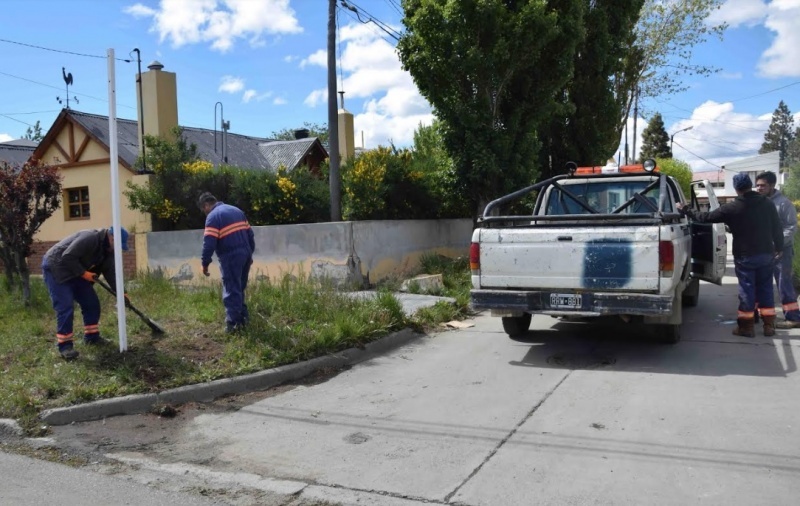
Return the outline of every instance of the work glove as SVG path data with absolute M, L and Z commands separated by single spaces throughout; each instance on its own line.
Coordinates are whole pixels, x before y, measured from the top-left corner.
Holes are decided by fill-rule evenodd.
M 85 271 L 81 276 L 83 279 L 91 283 L 94 283 L 98 275 L 90 271 Z
M 208 270 L 208 265 L 203 265 L 202 270 L 203 268 L 203 273 L 206 277 L 210 276 L 210 274 Z

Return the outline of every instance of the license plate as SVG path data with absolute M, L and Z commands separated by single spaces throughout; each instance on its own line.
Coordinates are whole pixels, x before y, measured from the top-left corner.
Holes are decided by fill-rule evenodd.
M 571 309 L 580 309 L 582 306 L 582 298 L 581 294 L 560 294 L 554 293 L 550 295 L 550 308 Z

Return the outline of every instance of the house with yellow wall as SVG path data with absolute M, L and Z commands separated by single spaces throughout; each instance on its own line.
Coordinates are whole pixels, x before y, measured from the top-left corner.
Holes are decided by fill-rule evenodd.
M 43 224 L 35 239 L 34 253 L 28 261 L 32 271 L 37 272 L 41 264 L 41 256 L 57 241 L 81 229 L 109 227 L 112 223 L 111 171 L 109 117 L 64 108 L 31 156 L 60 169 L 63 189 L 61 209 Z M 301 165 L 315 171 L 328 155 L 318 138 L 306 137 L 283 141 L 227 133 L 223 136 L 214 130 L 186 127 L 181 130 L 188 143 L 196 145 L 199 158 L 217 165 L 224 164 L 246 168 L 275 171 L 281 166 L 291 170 Z M 142 149 L 142 134 L 166 137 L 178 126 L 177 81 L 175 73 L 164 71 L 161 63 L 153 62 L 141 76 L 141 104 L 137 95 L 138 120 L 117 119 L 118 174 L 121 191 L 125 190 L 127 183 L 144 184 L 150 176 L 136 164 Z M 132 235 L 129 244 L 130 251 L 123 256 L 127 276 L 147 266 L 145 233 L 152 230 L 150 215 L 129 209 L 129 201 L 123 192 L 120 196 L 121 223 Z

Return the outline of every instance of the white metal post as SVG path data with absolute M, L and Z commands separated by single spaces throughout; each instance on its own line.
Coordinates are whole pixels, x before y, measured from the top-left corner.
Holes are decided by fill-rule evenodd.
M 108 74 L 109 114 L 109 136 L 111 179 L 112 213 L 114 236 L 115 281 L 116 287 L 119 345 L 120 353 L 128 350 L 127 341 L 125 304 L 124 299 L 124 284 L 121 233 L 120 198 L 119 177 L 118 170 L 119 166 L 118 159 L 118 139 L 116 109 L 115 71 L 115 54 L 114 49 L 107 49 Z

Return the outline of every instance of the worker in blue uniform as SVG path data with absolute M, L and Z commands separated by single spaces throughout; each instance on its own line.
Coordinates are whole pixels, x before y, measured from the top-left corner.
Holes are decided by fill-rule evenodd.
M 50 248 L 43 257 L 42 265 L 44 281 L 48 289 L 53 307 L 57 314 L 57 343 L 59 354 L 66 360 L 73 360 L 79 356 L 79 352 L 74 349 L 73 326 L 75 301 L 80 306 L 84 324 L 84 334 L 83 339 L 86 344 L 95 345 L 104 343 L 99 331 L 100 303 L 92 285 L 99 274 L 102 274 L 112 289 L 116 290 L 116 280 L 113 250 L 114 242 L 114 233 L 113 228 L 83 230 L 69 236 Z M 127 251 L 128 231 L 120 227 L 121 249 Z
M 255 248 L 254 234 L 243 211 L 236 207 L 217 200 L 211 193 L 205 192 L 199 197 L 198 206 L 206 215 L 201 261 L 204 275 L 209 276 L 208 267 L 212 261 L 212 254 L 216 253 L 220 264 L 223 286 L 223 302 L 226 312 L 226 331 L 231 332 L 238 331 L 249 322 L 249 314 L 245 299 L 245 292 L 247 285 L 250 267 L 253 262 L 253 255 Z
M 737 195 L 736 199 L 719 207 L 713 211 L 699 213 L 677 202 L 676 207 L 694 221 L 705 223 L 724 223 L 729 226 L 733 237 L 733 248 L 734 265 L 739 284 L 739 306 L 737 316 L 737 328 L 732 331 L 734 335 L 755 338 L 755 315 L 758 310 L 762 319 L 764 335 L 768 337 L 775 335 L 775 313 L 772 277 L 774 264 L 782 255 L 784 244 L 784 237 L 781 223 L 775 207 L 769 199 L 753 191 L 753 182 L 746 173 L 738 173 L 733 178 L 733 185 Z

